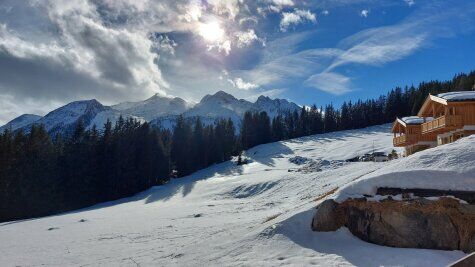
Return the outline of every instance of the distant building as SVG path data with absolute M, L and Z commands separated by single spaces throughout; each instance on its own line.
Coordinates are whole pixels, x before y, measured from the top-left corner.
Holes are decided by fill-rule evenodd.
M 372 160 L 375 162 L 384 162 L 389 160 L 389 158 L 387 154 L 383 152 L 375 152 L 373 153 L 372 154 Z
M 430 94 L 423 104 L 417 116 L 401 118 L 397 118 L 393 124 L 392 131 L 394 134 L 393 143 L 395 147 L 405 147 L 405 155 L 409 155 L 421 150 L 432 147 L 453 142 L 461 138 L 475 133 L 475 91 L 461 91 L 459 92 L 452 92 L 440 94 L 436 96 Z

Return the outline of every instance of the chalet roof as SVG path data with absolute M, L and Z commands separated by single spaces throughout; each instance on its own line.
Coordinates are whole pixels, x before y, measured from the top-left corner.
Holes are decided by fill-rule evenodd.
M 450 92 L 436 95 L 439 97 L 449 102 L 460 101 L 475 101 L 475 91 L 459 91 L 455 92 Z
M 475 101 L 475 91 L 458 91 L 454 92 L 450 92 L 439 94 L 436 96 L 443 99 L 449 102 L 462 101 Z
M 423 117 L 429 114 L 428 108 L 430 108 L 431 104 L 438 103 L 446 106 L 450 102 L 458 102 L 475 101 L 475 91 L 454 91 L 456 92 L 451 92 L 443 93 L 436 95 L 431 95 L 429 94 L 418 113 L 418 116 Z
M 424 118 L 416 116 L 410 116 L 408 117 L 404 117 L 400 119 L 406 124 L 409 125 L 416 125 L 424 123 Z M 431 117 L 426 117 L 426 121 L 431 121 L 434 119 Z
M 424 122 L 424 118 L 423 117 L 413 116 L 408 116 L 410 117 L 397 118 L 393 124 L 392 128 L 392 132 L 398 132 L 397 124 L 398 125 L 400 125 L 404 127 L 405 128 L 409 125 L 419 125 L 425 122 L 431 121 L 434 119 L 431 117 L 426 117 Z

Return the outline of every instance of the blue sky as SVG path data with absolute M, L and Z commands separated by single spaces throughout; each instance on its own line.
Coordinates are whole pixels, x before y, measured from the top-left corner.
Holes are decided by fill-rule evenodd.
M 169 96 L 178 96 L 190 101 L 199 101 L 204 95 L 224 90 L 238 97 L 251 100 L 262 94 L 277 98 L 287 98 L 299 104 L 311 104 L 324 105 L 331 102 L 338 105 L 343 101 L 376 97 L 392 88 L 434 79 L 447 80 L 457 73 L 475 70 L 475 2 L 467 0 L 454 1 L 402 0 L 331 0 L 309 1 L 287 0 L 81 0 L 31 0 L 27 1 L 5 0 L 0 3 L 0 124 L 24 113 L 34 113 L 44 115 L 47 111 L 74 100 L 95 98 L 106 104 L 145 99 L 156 93 Z

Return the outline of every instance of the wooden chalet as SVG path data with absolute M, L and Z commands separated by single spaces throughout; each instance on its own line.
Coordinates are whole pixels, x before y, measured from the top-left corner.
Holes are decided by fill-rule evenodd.
M 427 148 L 453 142 L 461 138 L 475 133 L 475 91 L 460 91 L 458 92 L 452 92 L 436 95 L 429 95 L 426 99 L 418 113 L 418 116 L 402 118 L 402 119 L 397 118 L 393 125 L 392 130 L 394 134 L 393 144 L 397 147 L 404 147 L 406 155 L 408 155 Z
M 433 118 L 423 118 L 415 116 L 410 117 L 397 118 L 392 127 L 392 132 L 394 133 L 393 144 L 396 147 L 404 147 L 405 149 L 404 155 L 409 155 L 421 150 L 432 147 L 436 146 L 436 135 L 435 133 L 423 135 L 422 133 L 422 129 L 421 125 L 425 122 L 430 120 Z

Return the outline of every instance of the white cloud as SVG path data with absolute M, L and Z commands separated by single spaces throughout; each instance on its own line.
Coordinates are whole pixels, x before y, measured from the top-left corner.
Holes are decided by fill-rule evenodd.
M 409 6 L 413 6 L 415 4 L 415 0 L 404 0 L 405 3 Z
M 207 45 L 208 52 L 209 51 L 211 51 L 215 49 L 219 52 L 223 52 L 225 55 L 229 55 L 231 50 L 231 41 L 229 40 L 224 40 L 226 41 L 215 43 L 217 44 L 211 44 Z
M 294 11 L 292 12 L 283 12 L 282 14 L 282 18 L 280 22 L 280 27 L 281 31 L 285 32 L 290 26 L 299 24 L 303 23 L 307 21 L 309 22 L 316 23 L 316 15 L 308 10 L 294 9 Z
M 239 19 L 239 24 L 242 25 L 250 24 L 252 25 L 256 25 L 258 24 L 258 20 L 257 17 L 253 16 L 249 16 L 251 17 L 246 17 Z
M 152 41 L 153 39 L 152 49 L 155 49 L 155 53 L 156 51 L 160 56 L 160 53 L 168 53 L 172 55 L 175 55 L 175 50 L 177 46 L 177 43 L 173 40 L 168 37 L 168 35 L 160 35 L 156 37 L 151 37 Z
M 365 9 L 361 11 L 360 14 L 361 17 L 366 17 L 364 18 L 368 17 L 368 16 L 370 12 L 370 11 Z
M 243 90 L 248 90 L 255 89 L 259 87 L 259 85 L 251 83 L 246 82 L 241 78 L 237 78 L 233 80 L 232 79 L 228 79 L 229 84 L 230 83 L 236 88 Z
M 248 46 L 254 42 L 257 41 L 259 41 L 264 44 L 263 40 L 258 37 L 253 29 L 249 29 L 248 31 L 244 31 L 242 32 L 240 31 L 235 33 L 237 40 L 237 46 L 241 48 L 244 47 Z
M 220 0 L 207 0 L 206 3 L 210 5 L 215 13 L 219 15 L 224 15 L 231 19 L 233 19 L 237 16 L 240 11 L 240 5 L 242 4 L 242 0 L 228 0 L 224 1 Z
M 327 10 L 323 10 L 322 13 L 323 15 L 327 16 L 331 13 Z
M 351 79 L 343 75 L 337 73 L 327 72 L 316 74 L 309 77 L 304 83 L 307 86 L 313 87 L 322 91 L 332 94 L 337 95 L 341 95 L 347 93 L 351 91 Z
M 340 45 L 346 49 L 339 55 L 329 67 L 328 70 L 331 70 L 339 66 L 354 63 L 370 65 L 379 65 L 398 60 L 411 54 L 424 45 L 430 36 L 425 30 L 417 29 L 417 25 L 410 23 L 397 24 L 399 25 L 383 27 L 369 29 L 358 33 L 343 40 Z
M 267 6 L 257 8 L 258 13 L 264 16 L 268 13 L 279 13 L 285 8 L 291 7 L 295 5 L 295 3 L 291 0 L 263 0 L 263 1 L 266 5 Z

